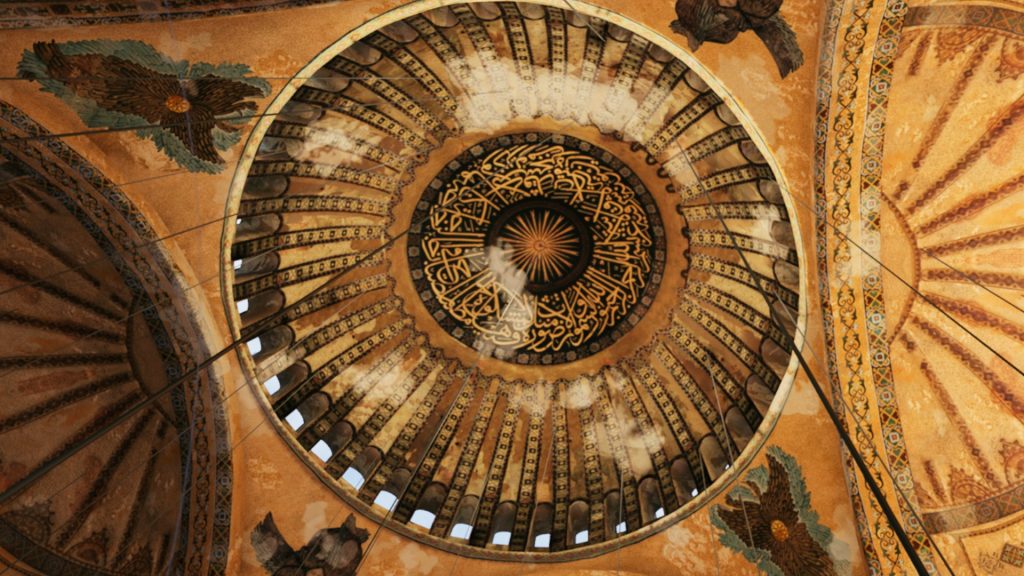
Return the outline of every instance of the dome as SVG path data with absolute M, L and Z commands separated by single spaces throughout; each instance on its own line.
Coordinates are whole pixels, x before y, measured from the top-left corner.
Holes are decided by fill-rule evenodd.
M 772 425 L 792 377 L 790 348 L 800 317 L 800 257 L 783 184 L 731 98 L 700 66 L 647 30 L 623 28 L 590 13 L 524 2 L 456 4 L 419 13 L 405 8 L 347 36 L 308 65 L 267 111 L 235 176 L 224 249 L 228 313 L 237 337 L 247 341 L 242 358 L 279 430 L 306 462 L 353 507 L 408 536 L 464 555 L 542 561 L 593 555 L 664 528 L 693 510 Z M 771 311 L 760 291 L 770 285 L 778 305 Z M 778 330 L 770 315 L 783 319 L 788 333 Z

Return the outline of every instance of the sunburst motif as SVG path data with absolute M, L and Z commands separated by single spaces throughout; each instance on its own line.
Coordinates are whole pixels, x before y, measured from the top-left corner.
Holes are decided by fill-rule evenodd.
M 574 258 L 579 258 L 581 241 L 577 230 L 564 216 L 548 211 L 529 211 L 515 217 L 502 233 L 500 241 L 501 246 L 506 248 L 511 262 L 527 273 L 531 281 L 537 283 L 546 283 L 557 279 L 566 274 L 575 265 Z

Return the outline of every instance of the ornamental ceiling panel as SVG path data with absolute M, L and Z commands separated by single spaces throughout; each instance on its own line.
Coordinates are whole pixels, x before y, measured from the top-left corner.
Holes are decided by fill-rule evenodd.
M 926 560 L 941 567 L 940 551 L 956 570 L 994 574 L 1013 573 L 1020 567 L 1000 560 L 1005 545 L 1012 561 L 1024 500 L 1023 448 L 1024 390 L 1020 345 L 1024 330 L 1019 264 L 1024 262 L 1020 154 L 1024 100 L 1024 13 L 1018 3 L 925 5 L 888 2 L 870 11 L 855 11 L 838 23 L 836 52 L 843 59 L 833 72 L 832 106 L 822 118 L 833 127 L 819 155 L 819 258 L 834 386 L 851 428 L 859 431 L 859 446 L 900 504 L 900 513 Z M 874 520 L 878 513 L 869 499 L 859 503 L 864 516 L 861 529 L 869 561 L 883 570 L 902 569 L 895 543 Z M 847 32 L 860 29 L 875 30 L 880 35 L 875 52 L 848 40 Z
M 694 62 L 638 26 L 548 5 L 527 3 L 456 3 L 420 13 L 407 8 L 372 21 L 321 54 L 275 102 L 249 142 L 226 212 L 224 288 L 234 334 L 248 343 L 242 359 L 279 431 L 312 468 L 354 508 L 406 535 L 469 556 L 540 561 L 588 557 L 668 527 L 717 493 L 730 465 L 749 457 L 777 416 L 792 379 L 789 345 L 802 324 L 801 257 L 787 196 L 776 169 L 730 97 Z

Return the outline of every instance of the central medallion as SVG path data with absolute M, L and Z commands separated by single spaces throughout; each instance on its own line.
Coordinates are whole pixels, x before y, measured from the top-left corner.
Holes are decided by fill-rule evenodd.
M 533 294 L 548 294 L 559 291 L 575 282 L 585 272 L 591 260 L 593 245 L 586 219 L 568 204 L 545 197 L 532 197 L 508 206 L 498 214 L 488 232 L 486 246 L 497 248 L 500 258 L 526 273 L 527 281 L 525 289 Z
M 598 352 L 615 342 L 639 321 L 652 302 L 664 268 L 664 232 L 655 203 L 637 175 L 612 154 L 588 142 L 564 135 L 528 133 L 497 137 L 474 146 L 451 163 L 430 183 L 413 216 L 408 247 L 411 274 L 423 303 L 446 332 L 467 345 L 507 361 L 523 364 L 554 364 L 574 361 Z

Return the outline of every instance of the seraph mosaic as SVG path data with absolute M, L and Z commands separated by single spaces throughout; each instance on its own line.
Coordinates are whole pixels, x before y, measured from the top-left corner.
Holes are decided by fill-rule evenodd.
M 834 537 L 829 528 L 818 523 L 818 514 L 813 510 L 802 472 L 795 459 L 774 445 L 767 450 L 768 464 L 751 469 L 743 482 L 727 494 L 724 505 L 716 505 L 711 508 L 712 523 L 721 531 L 720 540 L 725 546 L 738 552 L 769 576 L 843 576 L 851 572 L 849 561 L 835 559 L 830 551 Z
M 253 529 L 250 538 L 258 560 L 269 576 L 354 576 L 363 556 L 362 544 L 369 538 L 369 532 L 365 529 L 357 527 L 354 515 L 350 514 L 342 525 L 337 528 L 319 530 L 305 546 L 296 551 L 284 538 L 275 524 L 272 513 L 268 513 L 263 520 Z
M 172 59 L 144 42 L 128 40 L 91 40 L 62 43 L 40 42 L 25 52 L 18 66 L 18 76 L 39 82 L 43 90 L 57 96 L 73 109 L 88 127 L 118 130 L 133 130 L 140 137 L 151 139 L 159 150 L 187 170 L 194 172 L 219 173 L 226 163 L 220 153 L 239 143 L 241 127 L 253 116 L 257 106 L 251 99 L 269 96 L 270 86 L 265 80 L 246 76 L 252 71 L 245 64 L 213 64 Z
M 723 44 L 732 43 L 740 33 L 751 30 L 759 37 L 771 54 L 783 78 L 803 65 L 804 57 L 795 33 L 779 12 L 784 0 L 677 0 L 675 7 L 677 19 L 670 24 L 673 31 L 687 37 L 691 50 L 697 50 L 705 41 Z

